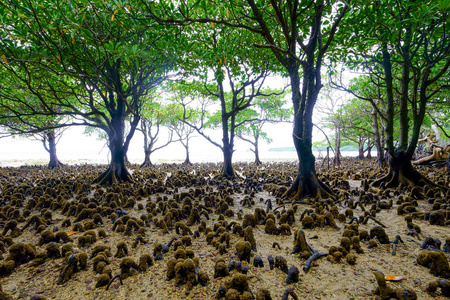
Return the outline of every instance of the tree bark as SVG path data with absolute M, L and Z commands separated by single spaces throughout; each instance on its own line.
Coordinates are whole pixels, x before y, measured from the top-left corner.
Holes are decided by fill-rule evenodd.
M 402 56 L 403 60 L 402 65 L 402 73 L 400 81 L 400 92 L 399 115 L 399 126 L 400 124 L 399 144 L 397 147 L 397 151 L 406 151 L 408 147 L 408 142 L 409 124 L 408 109 L 409 95 L 410 69 L 410 63 L 411 65 L 410 56 L 411 30 L 411 26 L 407 25 L 405 29 L 404 38 L 404 42 L 402 46 Z M 414 148 L 415 151 L 415 145 Z
M 411 32 L 411 27 L 407 24 L 402 47 L 402 71 L 400 83 L 399 116 L 400 135 L 398 147 L 394 148 L 393 137 L 394 103 L 393 96 L 393 81 L 391 59 L 387 44 L 383 44 L 382 52 L 383 56 L 383 67 L 385 75 L 387 106 L 386 138 L 387 150 L 389 157 L 389 173 L 373 183 L 374 187 L 384 185 L 389 188 L 397 187 L 401 183 L 421 187 L 427 185 L 444 188 L 429 180 L 418 172 L 412 165 L 411 161 L 416 148 L 420 133 L 420 128 L 422 124 L 426 109 L 427 98 L 426 95 L 426 86 L 422 85 L 419 88 L 417 80 L 413 85 L 413 90 L 418 91 L 421 99 L 418 111 L 414 104 L 412 109 L 414 123 L 411 137 L 408 146 L 409 120 L 408 107 L 409 103 L 410 79 L 411 52 L 410 54 Z M 426 74 L 419 76 L 426 82 Z M 415 103 L 415 92 L 413 94 L 413 103 Z
M 358 146 L 358 159 L 364 159 L 364 141 L 361 139 L 359 139 Z
M 57 156 L 56 149 L 56 140 L 55 136 L 54 131 L 50 131 L 50 132 L 46 134 L 47 139 L 48 143 L 48 147 L 49 148 L 45 147 L 47 151 L 49 152 L 50 159 L 49 161 L 48 168 L 52 169 L 57 168 L 64 166 L 59 160 Z M 44 146 L 45 146 L 45 142 L 44 141 Z
M 131 129 L 124 144 L 124 130 L 125 126 L 122 114 L 119 113 L 111 118 L 110 132 L 108 133 L 109 137 L 109 144 L 111 156 L 110 164 L 107 170 L 94 180 L 94 183 L 97 183 L 101 185 L 111 185 L 116 184 L 119 182 L 131 182 L 132 180 L 131 176 L 126 167 L 125 158 L 128 148 L 129 143 L 134 133 L 134 128 Z M 118 111 L 122 111 L 119 108 Z
M 125 162 L 127 165 L 131 164 L 128 158 L 127 153 L 125 153 L 125 159 L 124 157 Z
M 394 149 L 394 132 L 393 128 L 394 120 L 394 107 L 393 84 L 393 80 L 391 60 L 390 54 L 387 49 L 388 48 L 386 43 L 383 43 L 382 48 L 383 59 L 382 63 L 385 76 L 386 90 L 386 99 L 387 103 L 386 118 L 386 125 L 385 129 L 386 137 L 385 135 L 386 140 L 386 144 L 388 152 L 393 153 Z
M 184 160 L 183 165 L 192 165 L 192 164 L 190 160 L 189 149 L 188 145 L 183 146 L 185 147 L 186 155 L 185 162 Z
M 380 136 L 378 117 L 375 108 L 372 112 L 372 116 L 373 120 L 372 127 L 374 134 L 375 141 L 375 145 L 377 152 L 377 157 L 378 165 L 381 166 L 383 165 L 385 161 L 384 156 L 384 150 L 382 142 L 381 143 L 382 139 Z
M 330 28 L 324 35 L 322 31 L 323 16 L 325 9 L 329 4 L 324 1 L 313 1 L 309 2 L 308 10 L 314 11 L 305 21 L 297 10 L 298 2 L 289 2 L 288 8 L 285 13 L 290 15 L 286 20 L 277 16 L 282 15 L 278 1 L 272 1 L 277 17 L 270 16 L 270 28 L 267 24 L 254 0 L 246 0 L 253 13 L 252 21 L 260 25 L 262 37 L 273 47 L 270 47 L 276 58 L 288 72 L 291 85 L 291 92 L 294 111 L 294 120 L 293 139 L 299 161 L 298 174 L 292 185 L 283 197 L 298 200 L 306 196 L 315 197 L 334 198 L 333 192 L 317 178 L 315 167 L 315 160 L 312 150 L 312 137 L 313 125 L 312 120 L 313 110 L 322 87 L 321 70 L 323 59 L 337 31 L 338 25 L 349 8 L 345 4 Z M 272 22 L 281 25 L 286 44 L 280 46 L 279 40 L 275 40 L 271 33 Z M 306 24 L 310 24 L 308 38 L 300 38 L 298 26 L 293 26 L 299 22 Z M 302 66 L 302 88 L 300 89 L 299 67 Z M 325 43 L 324 36 L 327 36 Z
M 339 122 L 335 125 L 337 125 L 335 129 L 335 149 L 334 164 L 338 166 L 340 165 L 341 161 L 341 154 L 340 150 L 341 138 L 341 133 L 340 122 Z
M 95 178 L 94 183 L 97 183 L 101 185 L 111 185 L 116 184 L 119 182 L 127 182 L 132 181 L 131 176 L 126 167 L 125 160 L 125 153 L 123 145 L 121 142 L 114 141 L 110 146 L 111 156 L 111 161 L 109 166 L 107 170 L 103 173 L 96 179 Z
M 222 118 L 222 141 L 223 143 L 222 150 L 224 158 L 222 173 L 222 176 L 229 178 L 234 178 L 235 174 L 232 163 L 232 159 L 234 143 L 234 132 L 235 116 L 227 113 L 225 97 L 223 85 L 222 81 L 218 79 L 219 95 L 220 95 Z M 230 118 L 231 129 L 228 124 Z
M 367 159 L 371 159 L 372 157 L 371 153 L 372 145 L 369 145 L 367 148 L 367 153 L 366 157 Z
M 148 151 L 147 149 L 145 150 L 144 151 L 144 162 L 140 165 L 141 169 L 143 167 L 150 167 L 154 165 L 152 164 L 150 156 L 151 156 L 151 151 Z
M 254 155 L 255 153 L 255 164 L 258 165 L 262 165 L 262 163 L 259 156 L 259 152 L 258 148 L 255 148 Z
M 317 178 L 315 167 L 315 158 L 312 152 L 312 130 L 313 126 L 312 119 L 312 110 L 319 91 L 315 91 L 316 87 L 314 78 L 311 78 L 315 73 L 313 69 L 304 69 L 303 76 L 303 88 L 309 88 L 308 95 L 301 94 L 300 89 L 300 80 L 298 71 L 298 67 L 292 67 L 289 71 L 292 93 L 292 98 L 294 109 L 294 120 L 293 139 L 299 161 L 298 173 L 295 180 L 292 185 L 282 197 L 291 198 L 298 200 L 308 196 L 316 198 L 330 198 L 334 197 L 332 191 L 323 183 Z M 302 96 L 315 97 L 315 99 L 302 100 Z M 304 105 L 307 101 L 310 105 Z M 309 106 L 307 109 L 305 106 Z
M 255 164 L 257 165 L 261 165 L 262 163 L 259 156 L 259 135 L 256 135 L 255 138 L 254 148 L 255 160 Z
M 224 159 L 222 171 L 222 175 L 227 178 L 232 178 L 236 175 L 235 174 L 232 163 L 232 156 L 233 152 L 230 148 L 229 145 L 228 147 L 224 141 L 223 153 Z

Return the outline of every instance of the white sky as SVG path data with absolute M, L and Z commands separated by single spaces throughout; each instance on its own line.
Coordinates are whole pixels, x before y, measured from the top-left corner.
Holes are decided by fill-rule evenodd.
M 109 159 L 109 150 L 103 141 L 97 140 L 95 136 L 84 136 L 82 127 L 74 127 L 65 131 L 57 146 L 58 158 L 64 163 L 107 163 Z M 15 138 L 4 138 L 0 140 L 0 165 L 44 164 L 48 162 L 48 155 L 41 142 L 16 136 Z M 271 144 L 260 143 L 261 160 L 278 159 L 296 159 L 295 153 L 268 152 L 268 148 L 279 147 L 292 147 L 292 123 L 281 123 L 279 124 L 267 124 L 266 131 L 273 140 Z M 220 149 L 214 146 L 201 136 L 197 136 L 191 139 L 190 156 L 192 162 L 220 162 L 222 158 L 222 153 Z M 180 143 L 172 143 L 167 147 L 157 151 L 151 157 L 153 163 L 173 162 L 182 162 L 185 158 L 185 151 Z M 136 131 L 129 148 L 128 156 L 131 163 L 142 163 L 144 158 L 143 145 L 143 137 L 141 132 Z M 250 144 L 236 139 L 234 161 L 253 161 L 254 156 L 252 152 L 248 151 Z M 216 141 L 221 142 L 221 130 L 216 130 L 210 134 Z M 167 132 L 162 130 L 160 143 L 166 140 Z

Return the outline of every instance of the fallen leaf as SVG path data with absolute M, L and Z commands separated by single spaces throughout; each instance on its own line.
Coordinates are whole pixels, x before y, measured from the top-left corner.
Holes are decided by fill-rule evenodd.
M 400 281 L 406 279 L 402 277 L 403 276 L 395 275 L 385 275 L 385 280 L 390 281 Z

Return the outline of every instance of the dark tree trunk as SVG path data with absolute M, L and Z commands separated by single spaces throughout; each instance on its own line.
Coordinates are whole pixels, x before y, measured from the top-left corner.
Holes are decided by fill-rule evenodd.
M 377 152 L 377 157 L 378 165 L 381 166 L 383 165 L 385 161 L 384 156 L 384 150 L 382 142 L 383 139 L 380 136 L 379 125 L 378 120 L 378 116 L 375 109 L 372 111 L 372 115 L 373 121 L 372 126 L 374 134 L 375 140 L 375 145 Z
M 387 106 L 386 143 L 389 156 L 389 173 L 373 183 L 374 186 L 384 186 L 390 188 L 396 187 L 401 183 L 411 186 L 416 186 L 423 187 L 424 185 L 437 186 L 441 188 L 445 188 L 432 182 L 422 175 L 412 166 L 411 161 L 416 147 L 420 132 L 420 127 L 422 124 L 426 109 L 426 98 L 422 98 L 424 101 L 420 103 L 419 110 L 414 109 L 414 126 L 411 139 L 408 146 L 409 119 L 408 114 L 408 103 L 409 99 L 408 95 L 410 78 L 410 51 L 409 53 L 411 28 L 407 25 L 404 42 L 402 48 L 403 55 L 402 72 L 400 83 L 400 103 L 399 107 L 400 141 L 396 150 L 393 142 L 393 120 L 394 118 L 393 83 L 392 69 L 390 57 L 386 44 L 383 45 L 383 66 L 385 74 Z M 425 97 L 426 89 L 424 86 L 418 87 L 414 85 L 414 90 L 419 90 L 420 95 Z
M 120 57 L 112 64 L 107 60 L 106 70 L 107 76 L 105 87 L 106 91 L 104 101 L 110 117 L 107 127 L 102 128 L 107 132 L 111 158 L 110 164 L 107 170 L 94 180 L 94 182 L 103 185 L 114 185 L 120 182 L 133 182 L 132 177 L 126 167 L 126 156 L 128 149 L 130 143 L 140 119 L 140 114 L 136 112 L 132 113 L 128 110 L 131 108 L 127 105 L 127 101 L 124 97 L 126 93 L 123 89 L 124 85 L 122 84 L 120 71 L 121 63 Z M 131 119 L 129 131 L 125 138 L 125 120 L 128 116 Z M 137 95 L 132 97 L 138 97 Z
M 144 161 L 140 166 L 141 168 L 144 167 L 149 167 L 153 166 L 153 165 L 150 158 L 151 154 L 151 151 L 145 150 L 144 152 L 145 156 Z
M 111 185 L 115 184 L 119 182 L 123 182 L 132 181 L 131 176 L 126 167 L 125 160 L 125 153 L 124 148 L 122 142 L 113 141 L 110 146 L 111 156 L 111 161 L 108 169 L 97 178 L 94 182 L 102 185 Z
M 111 155 L 111 161 L 107 170 L 94 180 L 94 183 L 97 183 L 101 185 L 111 185 L 116 184 L 119 182 L 128 182 L 132 181 L 131 175 L 126 168 L 125 159 L 129 143 L 134 133 L 136 124 L 131 129 L 124 144 L 124 130 L 125 126 L 122 116 L 116 116 L 111 118 L 111 131 L 109 134 L 109 144 Z M 138 119 L 137 121 L 133 123 L 138 123 Z
M 124 157 L 125 163 L 125 164 L 130 165 L 131 164 L 128 158 L 128 156 L 126 152 L 125 154 L 125 159 Z
M 255 164 L 258 165 L 262 165 L 262 163 L 259 156 L 259 152 L 258 148 L 255 148 L 254 155 L 255 153 Z
M 218 80 L 218 84 L 221 103 L 222 121 L 222 141 L 223 143 L 222 150 L 224 158 L 222 173 L 222 176 L 229 178 L 234 178 L 235 176 L 234 167 L 233 169 L 232 161 L 234 142 L 234 137 L 235 115 L 227 113 L 226 104 L 223 85 L 222 81 Z M 231 129 L 228 124 L 230 118 Z
M 318 93 L 317 86 L 315 86 L 315 78 L 310 78 L 315 76 L 314 68 L 304 69 L 303 89 L 308 89 L 307 95 L 300 93 L 300 80 L 297 66 L 289 70 L 292 93 L 292 98 L 294 109 L 294 120 L 293 139 L 299 161 L 298 173 L 295 180 L 290 188 L 283 196 L 288 198 L 292 198 L 298 200 L 308 196 L 316 198 L 326 198 L 333 197 L 333 192 L 323 183 L 317 178 L 315 167 L 315 158 L 312 152 L 312 130 L 313 126 L 312 119 L 313 107 L 317 99 Z M 313 99 L 302 99 L 302 97 L 316 97 Z
M 388 151 L 392 153 L 394 150 L 394 132 L 393 128 L 394 118 L 394 106 L 393 85 L 392 64 L 391 66 L 390 54 L 387 49 L 387 44 L 383 42 L 383 47 L 382 51 L 383 57 L 383 63 L 382 61 L 385 76 L 386 90 L 386 99 L 387 103 L 386 118 L 386 125 L 385 130 L 386 136 L 386 144 Z
M 225 143 L 224 142 L 223 153 L 224 159 L 222 171 L 222 175 L 225 177 L 229 178 L 233 178 L 235 175 L 235 174 L 232 163 L 232 158 L 233 152 L 228 145 L 227 147 Z
M 183 146 L 185 147 L 186 155 L 185 161 L 182 163 L 185 165 L 192 165 L 191 161 L 190 160 L 189 149 L 188 145 Z
M 57 168 L 64 166 L 59 160 L 57 156 L 56 149 L 56 140 L 55 135 L 53 131 L 52 131 L 47 134 L 48 148 L 48 150 L 46 146 L 46 149 L 49 153 L 50 158 L 48 166 L 48 168 L 52 169 Z
M 322 87 L 321 70 L 323 59 L 337 31 L 338 25 L 349 8 L 345 4 L 330 28 L 326 33 L 322 32 L 323 16 L 329 4 L 324 1 L 310 1 L 304 11 L 311 9 L 313 13 L 306 19 L 302 19 L 302 11 L 297 9 L 299 2 L 288 2 L 288 10 L 280 4 L 285 2 L 272 1 L 276 17 L 270 17 L 270 26 L 268 26 L 259 8 L 253 0 L 247 1 L 253 13 L 252 22 L 258 22 L 261 28 L 261 34 L 272 47 L 270 47 L 276 58 L 286 69 L 289 74 L 292 92 L 292 99 L 294 111 L 294 121 L 293 138 L 299 161 L 298 174 L 292 185 L 282 197 L 298 199 L 308 196 L 316 198 L 334 198 L 333 192 L 323 183 L 318 179 L 315 169 L 315 159 L 312 152 L 312 135 L 313 125 L 312 120 L 313 110 Z M 281 25 L 286 44 L 274 39 L 272 33 L 272 24 Z M 294 26 L 299 22 L 310 25 L 308 38 L 301 38 L 298 31 L 300 27 Z M 300 65 L 302 69 L 302 85 L 301 90 L 299 73 Z M 284 13 L 290 17 L 283 18 Z M 277 31 L 277 38 L 280 31 Z

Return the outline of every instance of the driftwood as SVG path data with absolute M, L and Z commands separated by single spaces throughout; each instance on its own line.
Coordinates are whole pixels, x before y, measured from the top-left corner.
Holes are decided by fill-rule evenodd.
M 358 225 L 359 223 L 359 222 L 357 217 L 352 217 L 351 220 L 346 224 L 352 224 L 355 220 Z
M 365 217 L 363 222 L 361 223 L 366 224 L 368 220 L 369 219 L 373 220 L 373 221 L 381 226 L 381 227 L 386 228 L 388 227 L 385 225 L 384 224 L 373 217 L 369 215 Z
M 313 261 L 321 257 L 329 255 L 326 253 L 320 253 L 316 250 L 314 249 L 309 245 L 308 245 L 311 251 L 312 251 L 312 255 L 307 259 L 303 268 L 304 272 L 310 271 L 309 270 Z
M 437 161 L 443 161 L 449 159 L 450 145 L 447 145 L 445 148 L 440 146 L 433 146 L 432 149 L 433 153 L 430 155 L 417 160 L 412 162 L 412 164 L 417 165 L 423 165 L 431 163 Z
M 120 284 L 123 285 L 122 277 L 121 274 L 118 274 L 113 277 L 112 278 L 108 283 L 106 287 L 106 290 L 108 290 L 111 284 L 118 278 L 119 278 Z
M 298 296 L 295 293 L 292 288 L 286 288 L 284 294 L 282 296 L 281 300 L 287 300 L 289 296 L 290 294 L 294 300 L 298 300 Z

